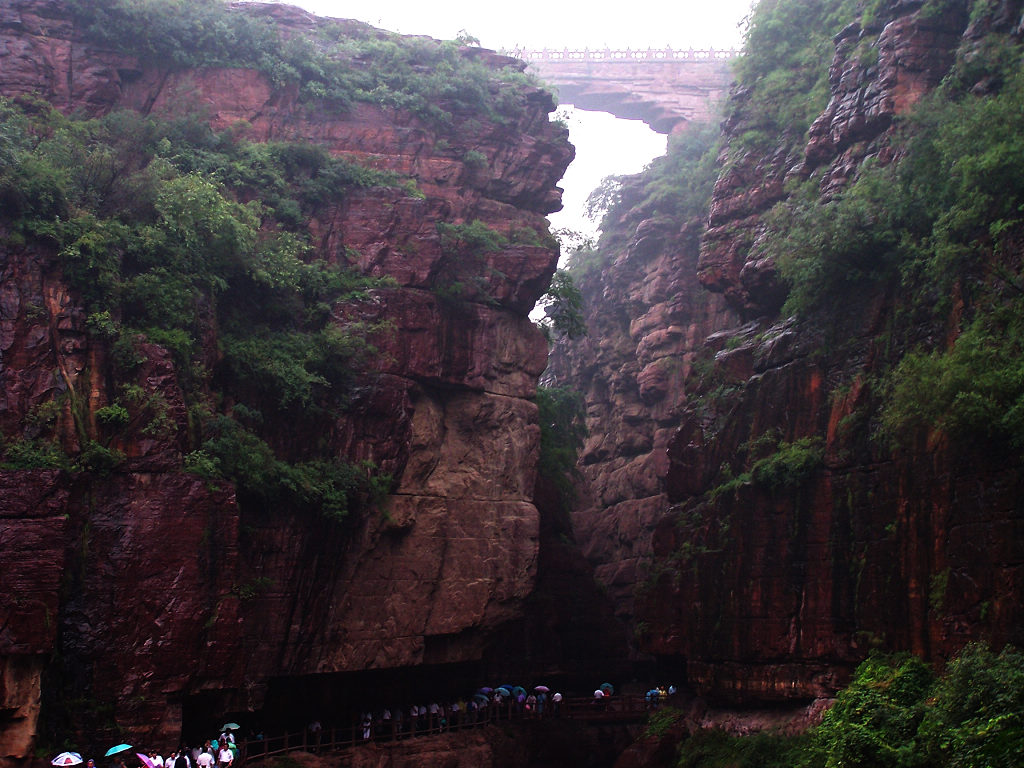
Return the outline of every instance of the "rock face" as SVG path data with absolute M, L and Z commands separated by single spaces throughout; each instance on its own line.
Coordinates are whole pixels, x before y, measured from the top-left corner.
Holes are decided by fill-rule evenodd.
M 884 331 L 886 298 L 865 293 L 857 311 L 837 322 L 849 354 L 840 360 L 823 353 L 819 330 L 776 317 L 785 295 L 772 263 L 750 255 L 769 209 L 789 194 L 786 181 L 824 168 L 823 196 L 842 188 L 866 160 L 891 161 L 887 140 L 894 121 L 944 78 L 959 47 L 984 25 L 1014 34 L 1015 11 L 1001 7 L 970 27 L 963 8 L 929 16 L 915 3 L 887 3 L 872 28 L 850 27 L 838 36 L 830 74 L 831 100 L 797 151 L 747 152 L 727 148 L 704 235 L 662 230 L 657 221 L 632 222 L 627 236 L 611 245 L 609 266 L 583 282 L 591 335 L 584 345 L 561 356 L 555 369 L 563 382 L 586 393 L 590 438 L 580 463 L 587 497 L 575 512 L 578 534 L 601 579 L 616 597 L 620 617 L 634 622 L 641 652 L 651 653 L 700 695 L 742 706 L 798 704 L 830 696 L 871 648 L 908 649 L 940 664 L 971 640 L 1021 644 L 1024 543 L 1018 498 L 1022 482 L 1016 458 L 942 442 L 895 453 L 871 443 L 864 419 L 871 406 L 868 382 L 879 364 L 874 342 Z M 723 468 L 758 450 L 756 440 L 767 435 L 786 445 L 814 435 L 820 440 L 823 466 L 791 487 L 726 482 Z M 746 131 L 745 95 L 736 93 L 726 138 Z M 643 563 L 648 574 L 635 605 L 631 588 Z M 699 405 L 685 388 L 703 381 Z M 877 64 L 865 65 L 864 47 L 878 52 Z
M 700 226 L 695 222 L 681 231 L 668 220 L 648 219 L 635 226 L 633 236 L 611 246 L 617 258 L 602 273 L 580 281 L 588 306 L 588 336 L 554 351 L 549 373 L 555 384 L 577 387 L 586 400 L 589 434 L 580 456 L 583 495 L 573 513 L 573 526 L 584 553 L 595 566 L 595 574 L 612 596 L 619 618 L 629 625 L 634 619 L 634 595 L 637 585 L 648 577 L 652 555 L 652 535 L 668 504 L 663 482 L 668 468 L 666 450 L 678 426 L 677 410 L 687 399 L 682 385 L 709 328 L 728 324 L 734 315 L 720 297 L 702 290 L 691 277 L 697 264 Z
M 387 318 L 393 325 L 379 367 L 344 421 L 324 425 L 326 438 L 349 461 L 371 460 L 395 477 L 394 491 L 377 514 L 340 525 L 324 519 L 281 519 L 270 511 L 240 507 L 232 490 L 181 472 L 182 443 L 139 434 L 118 444 L 127 461 L 103 478 L 39 470 L 0 470 L 0 757 L 29 754 L 47 684 L 80 692 L 77 727 L 97 739 L 116 728 L 145 743 L 173 743 L 193 696 L 217 697 L 217 712 L 259 709 L 271 677 L 479 660 L 495 628 L 520 615 L 537 570 L 539 520 L 532 498 L 539 433 L 532 396 L 546 360 L 546 342 L 526 317 L 553 272 L 558 250 L 544 245 L 511 245 L 478 264 L 447 263 L 435 223 L 480 220 L 502 233 L 525 228 L 545 233 L 544 214 L 559 207 L 558 181 L 573 154 L 564 131 L 547 120 L 554 103 L 541 89 L 527 95 L 517 122 L 472 121 L 444 137 L 409 113 L 361 104 L 345 115 L 327 114 L 251 70 L 162 70 L 86 43 L 58 1 L 16 0 L 0 8 L 0 94 L 41 96 L 62 111 L 97 115 L 124 107 L 160 117 L 181 107 L 204 109 L 218 130 L 244 121 L 249 140 L 300 139 L 416 179 L 422 199 L 376 189 L 355 193 L 310 224 L 321 259 L 349 252 L 363 272 L 395 281 L 361 309 L 367 320 Z M 63 282 L 52 253 L 5 239 L 0 263 L 0 430 L 16 435 L 37 405 L 67 391 L 88 392 L 90 412 L 105 404 L 104 345 L 87 336 L 82 302 Z M 138 375 L 145 392 L 161 392 L 181 435 L 186 434 L 186 411 L 169 354 L 156 347 Z M 430 288 L 445 269 L 481 276 L 479 301 L 443 302 Z M 269 14 L 292 35 L 319 22 L 296 8 L 253 5 L 249 12 Z M 472 52 L 497 68 L 513 62 L 486 51 Z M 462 162 L 470 149 L 486 157 L 486 168 Z

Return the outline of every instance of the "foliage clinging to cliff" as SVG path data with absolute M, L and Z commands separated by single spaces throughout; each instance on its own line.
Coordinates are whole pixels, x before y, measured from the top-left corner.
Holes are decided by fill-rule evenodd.
M 781 136 L 789 136 L 791 141 L 799 141 L 826 104 L 829 94 L 828 70 L 834 51 L 832 39 L 842 28 L 857 18 L 857 3 L 853 0 L 763 0 L 755 6 L 748 22 L 743 55 L 737 63 L 737 79 L 745 98 L 737 102 L 742 104 L 746 132 L 738 138 L 742 145 L 764 149 L 776 144 Z
M 602 214 L 602 231 L 609 232 L 617 227 L 616 223 L 627 218 L 631 223 L 655 216 L 670 216 L 682 223 L 692 218 L 703 218 L 709 204 L 714 183 L 719 171 L 717 160 L 721 134 L 719 127 L 713 123 L 692 123 L 685 130 L 669 137 L 666 154 L 653 160 L 642 173 L 627 177 L 611 177 L 592 193 L 588 203 L 588 210 L 593 217 Z
M 146 341 L 166 348 L 175 359 L 179 382 L 194 408 L 188 469 L 210 477 L 223 476 L 238 483 L 241 493 L 281 507 L 315 508 L 339 516 L 364 474 L 326 456 L 280 456 L 265 440 L 260 409 L 282 413 L 294 423 L 309 422 L 345 408 L 352 377 L 373 349 L 366 339 L 374 328 L 331 321 L 332 308 L 357 299 L 378 282 L 310 258 L 306 232 L 300 218 L 362 186 L 405 184 L 397 178 L 329 157 L 324 150 L 288 142 L 254 145 L 230 133 L 217 135 L 197 120 L 163 122 L 120 111 L 95 120 L 69 118 L 31 101 L 22 104 L 0 102 L 0 199 L 4 200 L 3 218 L 12 244 L 43 243 L 54 250 L 64 276 L 85 300 L 90 334 L 110 347 L 111 374 L 118 387 L 97 417 L 102 430 L 94 431 L 75 392 L 67 393 L 82 449 L 76 460 L 81 468 L 113 468 L 121 458 L 110 442 L 125 428 L 139 428 L 143 434 L 173 438 L 177 429 L 159 395 L 147 396 L 134 381 L 135 373 L 149 358 Z M 37 436 L 22 442 L 10 436 L 4 448 L 8 463 L 54 466 L 53 450 L 43 450 Z M 221 333 L 221 361 L 210 371 L 202 341 L 214 323 Z M 251 417 L 235 421 L 212 410 L 220 401 Z M 60 432 L 52 422 L 42 432 L 55 435 Z
M 570 506 L 574 496 L 573 481 L 576 476 L 576 467 L 579 451 L 586 435 L 584 402 L 581 394 L 565 387 L 539 387 L 537 393 L 538 416 L 541 432 L 541 440 L 538 470 L 560 492 L 566 511 Z
M 937 429 L 959 439 L 1010 439 L 1018 446 L 1024 443 L 1024 381 L 1020 368 L 1024 331 L 1020 323 L 1024 278 L 1015 257 L 1024 223 L 1024 149 L 1024 66 L 1018 46 L 989 39 L 969 58 L 961 61 L 941 88 L 922 100 L 895 139 L 903 148 L 897 162 L 883 168 L 866 164 L 852 184 L 826 201 L 820 200 L 814 178 L 777 207 L 766 220 L 770 226 L 757 247 L 776 262 L 791 291 L 783 311 L 816 318 L 827 327 L 838 322 L 837 307 L 871 291 L 892 293 L 897 328 L 928 324 L 935 338 L 944 338 L 948 314 L 954 302 L 960 303 L 953 343 L 947 347 L 930 344 L 909 351 L 887 374 L 882 391 L 885 400 L 880 423 L 887 438 L 908 446 L 921 431 Z M 973 88 L 978 79 L 986 83 L 987 93 Z
M 357 100 L 406 109 L 436 122 L 449 125 L 454 114 L 481 113 L 500 120 L 512 113 L 519 105 L 515 84 L 533 79 L 511 68 L 497 73 L 473 57 L 462 55 L 460 41 L 441 42 L 425 38 L 405 38 L 356 22 L 321 21 L 291 36 L 281 35 L 270 18 L 243 7 L 232 8 L 222 0 L 69 0 L 72 12 L 90 40 L 116 49 L 130 51 L 156 64 L 172 68 L 203 67 L 246 67 L 263 71 L 275 85 L 297 84 L 302 98 L 343 110 Z
M 1017 763 L 1024 750 L 1024 661 L 1020 652 L 1008 646 L 997 654 L 983 645 L 969 645 L 950 664 L 945 674 L 937 678 L 921 660 L 910 655 L 873 656 L 859 666 L 850 685 L 839 693 L 835 704 L 825 715 L 821 724 L 802 737 L 785 737 L 769 734 L 733 738 L 717 731 L 700 731 L 681 744 L 678 766 L 728 766 L 736 768 L 775 766 L 791 768 L 866 768 L 883 765 L 892 768 L 994 768 Z

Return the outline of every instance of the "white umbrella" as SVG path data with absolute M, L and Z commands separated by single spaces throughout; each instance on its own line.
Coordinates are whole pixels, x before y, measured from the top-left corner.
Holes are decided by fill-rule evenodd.
M 80 764 L 84 762 L 80 754 L 75 752 L 63 752 L 51 760 L 51 764 L 55 766 L 72 766 Z

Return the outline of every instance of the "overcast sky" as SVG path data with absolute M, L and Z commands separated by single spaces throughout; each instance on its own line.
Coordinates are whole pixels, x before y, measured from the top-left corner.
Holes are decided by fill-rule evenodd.
M 617 2 L 580 2 L 576 0 L 514 0 L 503 2 L 484 2 L 464 0 L 441 0 L 434 2 L 417 0 L 289 0 L 319 15 L 362 20 L 376 26 L 405 34 L 424 34 L 441 39 L 454 39 L 462 29 L 478 38 L 484 47 L 496 49 L 529 48 L 627 48 L 676 48 L 740 48 L 742 36 L 738 25 L 749 12 L 751 0 L 621 0 Z

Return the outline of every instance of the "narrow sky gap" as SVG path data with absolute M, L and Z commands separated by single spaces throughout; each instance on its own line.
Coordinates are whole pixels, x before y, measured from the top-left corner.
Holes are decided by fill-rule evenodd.
M 584 210 L 587 198 L 606 176 L 638 173 L 653 159 L 666 152 L 667 136 L 655 132 L 641 121 L 619 119 L 607 113 L 581 110 L 567 105 L 559 107 L 556 116 L 565 120 L 569 126 L 570 140 L 576 147 L 577 155 L 563 178 L 563 210 L 549 216 L 552 229 L 566 228 L 589 235 L 596 235 L 599 222 L 593 222 L 586 218 Z

